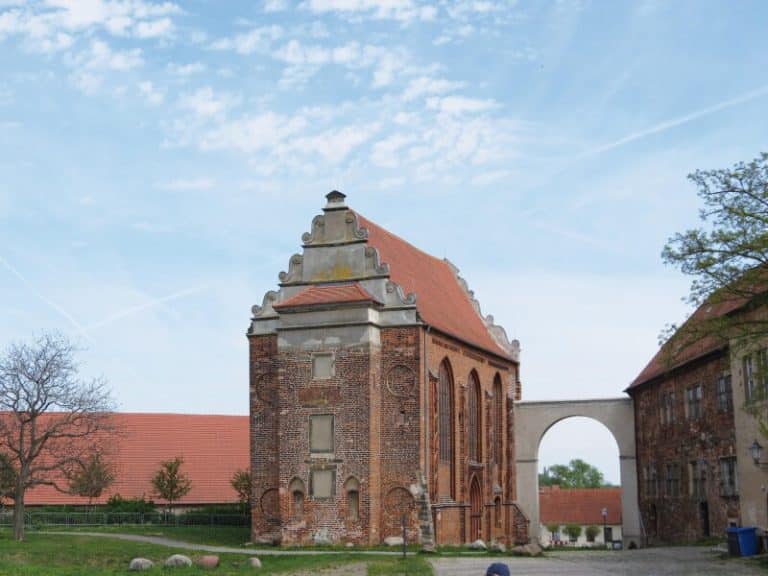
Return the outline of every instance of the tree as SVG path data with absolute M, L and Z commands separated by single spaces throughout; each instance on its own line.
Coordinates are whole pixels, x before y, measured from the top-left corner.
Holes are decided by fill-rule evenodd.
M 16 480 L 16 472 L 11 459 L 6 453 L 0 453 L 0 507 L 4 508 L 6 499 L 12 499 L 15 490 Z
M 251 509 L 250 508 L 252 489 L 252 477 L 250 471 L 243 469 L 238 469 L 233 475 L 230 481 L 231 485 L 238 495 L 239 500 L 245 510 Z
M 768 153 L 763 153 L 760 157 L 746 164 L 741 161 L 731 168 L 694 172 L 687 177 L 698 187 L 697 194 L 704 204 L 699 215 L 704 226 L 676 234 L 669 239 L 662 252 L 664 262 L 678 268 L 693 279 L 687 301 L 698 307 L 705 303 L 720 313 L 699 315 L 690 319 L 681 327 L 673 325 L 667 328 L 666 336 L 674 335 L 679 345 L 668 348 L 679 351 L 687 345 L 704 337 L 710 337 L 747 343 L 768 336 L 768 319 L 728 312 L 749 303 L 766 303 L 768 296 L 768 183 Z
M 580 459 L 572 459 L 567 466 L 565 465 L 554 465 L 550 467 L 545 467 L 542 473 L 539 474 L 539 486 L 552 486 L 557 485 L 564 488 L 600 488 L 605 486 L 603 474 L 595 467 Z
M 588 542 L 595 542 L 596 537 L 600 532 L 600 528 L 594 525 L 590 525 L 585 528 L 585 533 Z
M 188 475 L 181 471 L 181 467 L 184 461 L 182 457 L 175 457 L 174 459 L 160 462 L 160 467 L 152 479 L 152 484 L 156 494 L 167 502 L 167 510 L 170 512 L 174 502 L 178 501 L 191 490 L 192 484 Z
M 15 472 L 14 501 L 14 538 L 24 540 L 24 498 L 26 490 L 39 485 L 50 485 L 64 493 L 62 485 L 77 465 L 93 454 L 102 451 L 116 430 L 110 417 L 114 405 L 104 379 L 81 380 L 74 357 L 76 349 L 64 336 L 45 334 L 32 343 L 12 343 L 0 358 L 0 451 L 7 454 Z
M 88 498 L 88 508 L 91 509 L 93 498 L 97 498 L 115 481 L 115 475 L 112 466 L 103 458 L 101 454 L 95 453 L 84 462 L 79 463 L 75 471 L 69 480 L 69 485 L 70 493 L 79 496 Z
M 577 541 L 582 532 L 582 527 L 579 525 L 570 523 L 565 525 L 564 529 L 565 533 L 569 536 L 569 539 L 572 543 Z

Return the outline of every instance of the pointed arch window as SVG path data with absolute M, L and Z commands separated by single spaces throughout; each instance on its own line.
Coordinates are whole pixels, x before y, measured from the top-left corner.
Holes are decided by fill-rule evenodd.
M 481 401 L 481 393 L 480 384 L 476 373 L 474 371 L 470 374 L 469 383 L 468 430 L 468 447 L 470 460 L 477 462 L 481 462 L 481 414 L 482 410 Z
M 493 434 L 493 458 L 496 463 L 501 463 L 503 454 L 503 445 L 504 401 L 503 388 L 499 374 L 496 374 L 494 381 L 493 396 L 494 394 L 494 411 Z
M 453 380 L 450 368 L 445 360 L 441 365 L 439 372 L 438 395 L 438 420 L 439 442 L 439 457 L 441 461 L 450 462 L 453 458 L 453 409 L 454 405 L 453 396 Z

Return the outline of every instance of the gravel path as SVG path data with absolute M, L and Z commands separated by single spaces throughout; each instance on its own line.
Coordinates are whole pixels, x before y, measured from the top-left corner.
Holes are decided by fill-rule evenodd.
M 344 551 L 328 550 L 300 550 L 273 548 L 238 548 L 222 546 L 214 546 L 191 543 L 160 536 L 152 536 L 118 533 L 92 532 L 38 531 L 36 534 L 75 536 L 102 537 L 129 541 L 149 543 L 164 546 L 188 550 L 201 551 L 219 554 L 236 554 L 257 555 L 261 556 L 268 555 L 278 556 L 283 555 L 335 555 L 352 553 L 356 554 L 376 556 L 391 556 L 402 555 L 402 552 L 356 550 L 352 548 Z
M 724 575 L 765 576 L 767 572 L 751 559 L 721 559 L 719 553 L 707 547 L 673 547 L 614 552 L 556 552 L 540 558 L 440 558 L 432 561 L 436 576 L 483 576 L 488 565 L 494 561 L 502 561 L 509 565 L 511 573 L 516 575 L 579 576 L 718 576 Z

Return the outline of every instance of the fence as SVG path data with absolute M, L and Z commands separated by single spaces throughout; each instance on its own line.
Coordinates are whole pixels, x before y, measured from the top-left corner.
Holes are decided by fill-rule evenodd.
M 90 526 L 135 525 L 183 526 L 240 526 L 244 527 L 250 525 L 250 517 L 246 515 L 228 514 L 210 514 L 189 512 L 180 514 L 158 512 L 146 513 L 77 512 L 26 512 L 25 517 L 25 523 L 27 527 L 32 528 L 51 526 Z M 13 515 L 9 512 L 0 513 L 0 527 L 13 525 Z

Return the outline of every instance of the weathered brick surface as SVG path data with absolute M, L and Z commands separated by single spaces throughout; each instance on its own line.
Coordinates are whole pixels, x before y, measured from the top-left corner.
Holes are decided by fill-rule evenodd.
M 408 539 L 415 542 L 421 537 L 415 495 L 426 467 L 425 454 L 429 454 L 430 474 L 428 479 L 437 542 L 458 544 L 470 540 L 471 512 L 468 488 L 476 477 L 480 487 L 481 538 L 509 543 L 526 540 L 514 512 L 514 469 L 512 400 L 507 396 L 517 393 L 516 365 L 480 352 L 448 337 L 427 333 L 423 326 L 381 328 L 380 346 L 371 344 L 309 350 L 277 347 L 275 336 L 251 338 L 251 395 L 254 490 L 253 535 L 255 539 L 270 538 L 286 543 L 312 543 L 318 536 L 336 542 L 378 543 L 388 536 L 402 534 L 401 522 L 405 516 Z M 425 354 L 430 373 L 436 374 L 443 359 L 450 361 L 454 376 L 455 413 L 454 418 L 455 441 L 454 486 L 446 486 L 439 474 L 436 427 L 436 396 L 432 390 L 429 411 L 424 405 Z M 476 371 L 481 387 L 481 456 L 478 462 L 469 462 L 466 438 L 467 382 L 471 371 Z M 335 427 L 333 457 L 326 459 L 311 455 L 309 443 L 310 415 L 333 414 Z M 314 467 L 335 470 L 335 496 L 326 500 L 311 498 L 311 472 Z M 312 353 L 329 352 L 335 356 L 335 372 L 331 379 L 312 380 Z M 348 481 L 359 486 L 359 517 L 351 518 L 345 485 Z M 430 451 L 423 450 L 425 413 L 431 421 Z M 500 458 L 494 458 L 493 442 L 497 424 L 502 438 Z M 303 487 L 303 505 L 297 509 L 291 487 Z M 500 378 L 503 399 L 494 394 L 494 379 Z M 496 422 L 499 411 L 503 421 Z
M 640 490 L 640 506 L 644 527 L 651 543 L 658 542 L 678 543 L 693 541 L 705 536 L 702 502 L 706 502 L 710 534 L 719 536 L 725 533 L 729 520 L 738 519 L 739 497 L 721 495 L 720 458 L 735 456 L 734 409 L 722 411 L 718 407 L 716 382 L 719 376 L 729 371 L 728 360 L 719 354 L 701 361 L 690 363 L 682 370 L 660 378 L 632 391 L 635 403 L 638 479 Z M 689 463 L 701 459 L 706 460 L 706 495 L 703 499 L 693 494 Z M 688 419 L 685 408 L 686 390 L 697 384 L 702 384 L 702 413 L 699 419 Z M 666 493 L 666 464 L 680 464 L 679 496 L 675 497 Z M 662 396 L 669 392 L 675 392 L 674 423 L 662 422 Z M 658 481 L 656 495 L 648 486 L 644 471 L 655 465 Z

